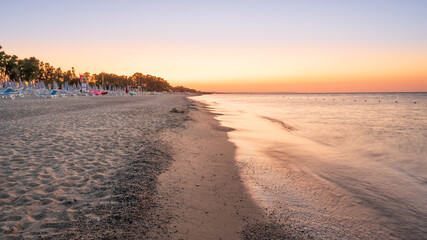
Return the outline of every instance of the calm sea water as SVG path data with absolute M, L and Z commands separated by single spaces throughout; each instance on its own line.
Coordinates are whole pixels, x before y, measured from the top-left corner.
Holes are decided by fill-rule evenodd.
M 217 94 L 194 97 L 194 99 L 206 103 L 212 111 L 221 114 L 216 117 L 222 125 L 236 129 L 228 133 L 230 139 L 237 147 L 236 161 L 241 171 L 241 176 L 256 202 L 281 221 L 291 223 L 314 238 L 383 239 L 427 239 L 427 93 L 367 93 L 365 94 Z

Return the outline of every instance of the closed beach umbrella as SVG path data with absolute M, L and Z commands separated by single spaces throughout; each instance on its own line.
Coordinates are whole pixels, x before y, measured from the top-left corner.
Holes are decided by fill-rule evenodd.
M 59 88 L 57 83 L 55 82 L 57 81 L 53 81 L 53 88 L 54 90 L 58 90 L 58 88 Z

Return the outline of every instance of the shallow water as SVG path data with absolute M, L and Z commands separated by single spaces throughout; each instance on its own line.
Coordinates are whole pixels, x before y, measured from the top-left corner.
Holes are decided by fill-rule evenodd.
M 230 140 L 238 147 L 236 159 L 241 169 L 241 175 L 252 195 L 262 207 L 283 221 L 290 221 L 313 238 L 388 239 L 393 238 L 422 239 L 427 237 L 427 93 L 367 93 L 365 94 L 219 94 L 198 96 L 193 99 L 207 103 L 213 112 L 222 114 L 217 116 L 222 125 L 236 129 L 229 133 Z

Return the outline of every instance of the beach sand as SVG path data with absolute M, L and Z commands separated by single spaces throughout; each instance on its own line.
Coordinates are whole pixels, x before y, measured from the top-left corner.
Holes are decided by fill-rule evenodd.
M 48 99 L 21 99 L 0 102 L 0 239 L 165 239 L 253 239 L 304 238 L 296 230 L 270 219 L 250 198 L 240 179 L 234 159 L 235 147 L 227 139 L 228 129 L 221 127 L 205 107 L 182 96 L 165 94 L 150 96 L 131 96 L 75 97 Z M 184 113 L 171 113 L 173 108 L 184 111 Z

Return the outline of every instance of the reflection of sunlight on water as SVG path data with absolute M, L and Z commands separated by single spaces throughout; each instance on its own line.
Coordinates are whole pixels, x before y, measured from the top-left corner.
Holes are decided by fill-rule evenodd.
M 424 147 L 427 137 L 426 127 L 427 115 L 425 102 L 427 95 L 400 95 L 362 94 L 322 95 L 317 102 L 311 94 L 288 100 L 285 96 L 271 95 L 209 95 L 195 98 L 210 103 L 214 100 L 217 104 L 211 105 L 212 111 L 223 114 L 215 117 L 225 126 L 237 129 L 229 134 L 230 139 L 238 147 L 236 159 L 241 167 L 242 177 L 253 197 L 263 206 L 277 215 L 289 220 L 320 238 L 337 238 L 357 236 L 364 238 L 378 236 L 393 238 L 393 233 L 403 237 L 410 231 L 412 237 L 417 238 L 427 233 L 427 208 L 424 203 L 427 198 L 426 180 L 427 176 L 426 151 Z M 382 98 L 382 105 L 379 106 L 378 98 Z M 335 99 L 347 99 L 338 103 Z M 413 106 L 414 98 L 418 105 Z

